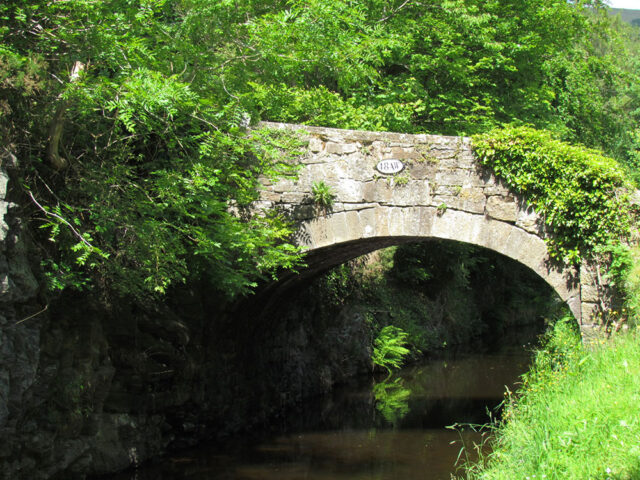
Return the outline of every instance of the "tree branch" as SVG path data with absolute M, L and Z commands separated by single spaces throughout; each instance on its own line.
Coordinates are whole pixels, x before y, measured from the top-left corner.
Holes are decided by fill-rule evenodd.
M 69 105 L 69 100 L 63 100 L 58 106 L 50 125 L 49 130 L 49 143 L 47 151 L 47 157 L 52 166 L 57 170 L 62 170 L 68 166 L 68 161 L 59 154 L 59 146 L 63 131 L 64 123 L 64 116 Z M 79 77 L 80 72 L 86 67 L 83 63 L 76 61 L 72 69 L 70 77 L 70 82 L 75 82 Z
M 93 250 L 96 249 L 72 226 L 67 220 L 60 216 L 54 213 L 48 211 L 41 205 L 37 201 L 34 196 L 32 192 L 28 192 L 30 197 L 34 203 L 45 215 L 56 218 L 67 226 L 74 234 L 80 241 Z

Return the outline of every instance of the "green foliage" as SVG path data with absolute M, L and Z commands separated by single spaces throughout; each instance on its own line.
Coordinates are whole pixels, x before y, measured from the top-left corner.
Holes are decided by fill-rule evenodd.
M 536 353 L 533 364 L 529 371 L 524 377 L 524 385 L 538 383 L 553 382 L 555 378 L 563 374 L 570 366 L 580 362 L 584 354 L 580 332 L 571 315 L 568 315 L 556 321 L 543 337 L 541 341 L 541 347 Z
M 397 326 L 389 325 L 382 328 L 374 342 L 372 360 L 374 364 L 386 369 L 390 375 L 393 369 L 401 368 L 404 357 L 411 352 L 404 346 L 409 335 Z
M 606 280 L 612 282 L 618 292 L 622 297 L 623 301 L 623 305 L 620 312 L 607 312 L 617 321 L 621 320 L 632 326 L 638 325 L 640 321 L 640 248 L 636 246 L 631 247 L 624 244 L 608 244 L 598 251 L 606 256 L 609 266 L 606 276 Z
M 404 174 L 396 174 L 391 177 L 388 178 L 390 178 L 393 185 L 400 186 L 404 186 L 408 184 L 410 180 L 410 178 L 406 173 Z
M 390 273 L 396 278 L 407 284 L 411 284 L 423 287 L 433 292 L 441 291 L 441 286 L 446 284 L 448 288 L 458 288 L 465 290 L 470 289 L 470 274 L 478 268 L 483 262 L 487 262 L 487 257 L 481 248 L 467 244 L 442 241 L 431 241 L 427 242 L 416 243 L 399 246 L 395 251 L 393 268 Z
M 347 297 L 353 292 L 355 280 L 353 272 L 348 264 L 341 264 L 328 272 L 322 277 L 317 291 L 322 300 L 323 304 L 334 306 L 342 305 Z
M 449 206 L 445 203 L 443 202 L 437 206 L 437 215 L 442 215 L 447 211 L 448 207 Z
M 534 0 L 524 3 L 469 0 L 410 2 L 374 0 L 336 1 L 315 0 L 289 3 L 286 9 L 265 7 L 261 15 L 248 16 L 245 38 L 233 43 L 234 54 L 224 72 L 246 109 L 256 115 L 275 120 L 349 128 L 449 134 L 475 134 L 508 122 L 525 123 L 559 132 L 565 139 L 604 149 L 634 167 L 639 144 L 634 138 L 640 104 L 638 40 L 631 28 L 609 17 L 602 2 L 559 2 L 552 0 Z
M 7 116 L 2 133 L 21 161 L 22 180 L 33 206 L 33 224 L 46 230 L 48 242 L 43 242 L 45 272 L 53 289 L 99 287 L 106 294 L 125 295 L 144 302 L 167 292 L 172 286 L 192 280 L 209 281 L 213 288 L 231 297 L 249 292 L 258 280 L 297 263 L 301 252 L 287 241 L 292 231 L 286 220 L 272 212 L 259 217 L 246 215 L 249 204 L 258 197 L 259 179 L 296 175 L 292 163 L 301 145 L 294 136 L 283 132 L 243 131 L 246 114 L 216 79 L 194 72 L 204 49 L 220 47 L 228 39 L 220 35 L 206 45 L 187 42 L 185 36 L 197 27 L 193 15 L 197 2 L 71 0 L 67 2 L 6 2 L 0 7 L 3 44 L 0 48 L 0 88 L 3 92 L 0 114 Z M 63 133 L 60 150 L 70 165 L 64 172 L 52 172 L 48 159 L 49 132 L 53 124 L 59 124 Z M 242 21 L 233 5 L 227 3 L 212 7 L 220 16 L 210 21 Z M 77 79 L 69 79 L 70 66 L 79 61 L 86 67 Z
M 273 214 L 245 219 L 238 214 L 257 194 L 256 178 L 260 172 L 272 175 L 276 172 L 269 164 L 272 159 L 266 152 L 268 136 L 264 132 L 240 139 L 232 139 L 214 132 L 196 133 L 192 155 L 181 163 L 178 155 L 173 156 L 172 166 L 164 165 L 164 158 L 129 166 L 127 161 L 114 164 L 108 175 L 88 164 L 77 167 L 81 173 L 70 191 L 59 189 L 58 195 L 74 199 L 82 208 L 68 208 L 69 213 L 85 219 L 77 222 L 94 245 L 99 245 L 100 257 L 77 241 L 66 250 L 66 262 L 93 270 L 113 290 L 140 298 L 156 293 L 163 294 L 171 285 L 191 279 L 206 279 L 230 296 L 246 293 L 263 274 L 275 273 L 278 268 L 293 266 L 298 256 L 297 249 L 283 241 L 292 232 L 283 219 Z M 62 248 L 74 239 L 70 231 L 56 224 L 51 227 L 67 236 L 56 236 Z M 122 204 L 136 205 L 136 209 L 121 211 Z M 185 146 L 188 139 L 182 138 L 182 146 L 175 145 L 179 150 Z M 232 200 L 237 212 L 230 209 Z
M 317 181 L 312 184 L 312 188 L 313 202 L 318 206 L 325 210 L 329 209 L 332 207 L 334 199 L 334 195 L 330 186 L 323 181 Z
M 404 347 L 411 351 L 407 358 L 415 359 L 426 353 L 436 351 L 447 345 L 466 343 L 488 330 L 495 333 L 514 326 L 534 323 L 539 319 L 552 314 L 562 303 L 543 280 L 518 263 L 491 251 L 458 242 L 432 240 L 425 242 L 406 244 L 381 250 L 348 262 L 332 269 L 315 280 L 312 287 L 319 304 L 328 311 L 322 314 L 330 318 L 346 307 L 359 312 L 366 318 L 375 338 L 380 330 L 389 324 L 398 327 L 408 334 Z
M 493 442 L 493 452 L 480 463 L 469 467 L 467 478 L 489 480 L 521 478 L 576 479 L 599 478 L 634 479 L 640 474 L 640 451 L 637 440 L 640 436 L 640 424 L 637 413 L 638 393 L 640 389 L 640 343 L 636 333 L 620 335 L 588 350 L 582 347 L 576 330 L 561 322 L 547 339 L 547 346 L 538 353 L 531 373 L 526 377 L 524 385 L 517 395 L 508 397 L 502 423 L 497 428 Z
M 640 251 L 637 246 L 630 252 L 631 264 L 625 273 L 624 282 L 626 312 L 630 325 L 640 325 Z
M 33 195 L 33 225 L 47 224 L 54 242 L 41 242 L 54 286 L 82 286 L 88 278 L 96 285 L 140 298 L 161 294 L 174 285 L 202 274 L 231 295 L 247 292 L 260 278 L 297 263 L 298 253 L 287 240 L 290 227 L 274 214 L 243 224 L 247 206 L 259 190 L 258 178 L 292 174 L 289 163 L 297 146 L 277 133 L 244 135 L 248 117 L 351 128 L 460 134 L 484 132 L 505 122 L 528 123 L 558 132 L 563 138 L 606 149 L 633 169 L 640 164 L 640 135 L 637 127 L 640 104 L 638 35 L 608 17 L 602 3 L 533 0 L 523 3 L 463 0 L 408 2 L 398 0 L 310 1 L 106 0 L 73 0 L 58 2 L 7 0 L 0 5 L 0 137 L 20 160 L 25 194 Z M 70 165 L 64 172 L 54 172 L 48 162 L 51 126 L 63 131 L 58 152 Z M 85 71 L 72 81 L 69 74 L 75 62 L 82 62 Z M 322 208 L 330 206 L 330 191 L 320 194 Z M 572 256 L 580 246 L 569 245 L 558 254 Z
M 509 127 L 473 137 L 473 147 L 481 162 L 488 166 L 516 192 L 521 193 L 543 218 L 553 235 L 548 240 L 551 255 L 568 262 L 578 262 L 581 257 L 591 255 L 596 247 L 628 237 L 631 229 L 632 214 L 626 193 L 630 187 L 623 171 L 614 160 L 603 155 L 597 151 L 570 145 L 555 138 L 549 133 L 525 127 Z

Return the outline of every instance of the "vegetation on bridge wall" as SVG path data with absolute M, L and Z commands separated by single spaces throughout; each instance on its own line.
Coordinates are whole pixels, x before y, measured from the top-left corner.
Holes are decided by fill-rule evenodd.
M 591 257 L 602 246 L 630 240 L 633 218 L 629 195 L 633 187 L 617 162 L 597 151 L 571 145 L 554 138 L 550 133 L 525 127 L 512 127 L 489 132 L 473 138 L 474 150 L 482 164 L 489 166 L 514 191 L 521 194 L 543 218 L 551 236 L 547 238 L 551 256 L 570 263 L 579 263 L 581 257 Z

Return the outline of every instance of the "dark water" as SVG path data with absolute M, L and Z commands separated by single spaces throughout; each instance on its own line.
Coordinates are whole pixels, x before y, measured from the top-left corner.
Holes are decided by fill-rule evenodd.
M 414 480 L 449 479 L 456 471 L 456 465 L 463 441 L 472 450 L 473 443 L 486 442 L 486 434 L 477 433 L 466 426 L 462 432 L 447 427 L 454 424 L 485 424 L 504 398 L 505 384 L 512 390 L 529 363 L 529 348 L 521 346 L 490 354 L 464 354 L 426 361 L 408 368 L 388 379 L 364 379 L 340 389 L 329 397 L 310 402 L 276 422 L 271 433 L 264 433 L 256 437 L 235 439 L 222 445 L 205 446 L 170 457 L 160 463 L 116 476 L 111 480 L 299 480 Z

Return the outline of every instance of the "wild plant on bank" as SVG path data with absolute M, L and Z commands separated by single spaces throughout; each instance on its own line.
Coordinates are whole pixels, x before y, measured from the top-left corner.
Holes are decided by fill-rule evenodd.
M 634 479 L 640 476 L 640 413 L 637 408 L 640 398 L 640 345 L 637 332 L 617 336 L 587 350 L 581 344 L 579 335 L 568 321 L 561 321 L 553 329 L 541 351 L 537 353 L 531 370 L 524 378 L 523 389 L 515 396 L 507 395 L 503 418 L 495 433 L 492 452 L 479 463 L 468 467 L 467 478 L 487 480 L 536 479 Z
M 401 368 L 404 357 L 411 352 L 404 346 L 407 341 L 408 334 L 400 328 L 392 325 L 388 325 L 381 329 L 374 343 L 372 359 L 374 364 L 388 370 L 389 376 L 393 369 Z

